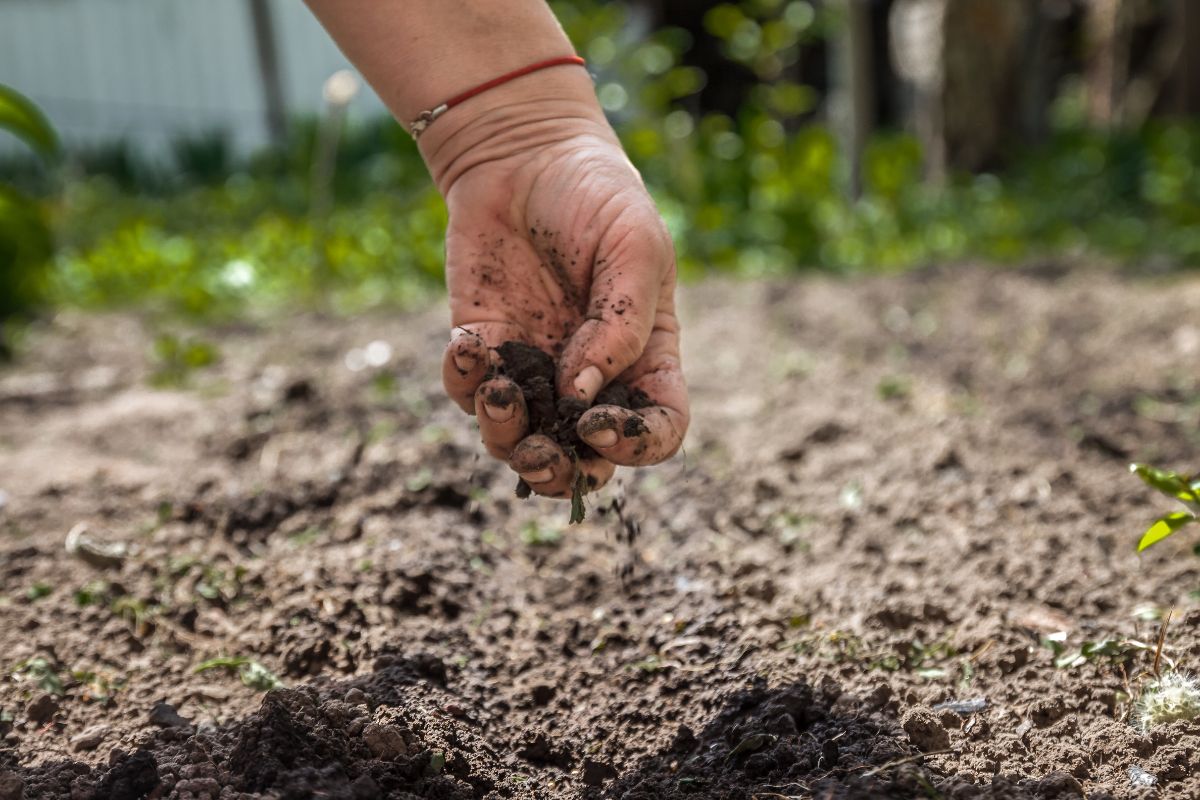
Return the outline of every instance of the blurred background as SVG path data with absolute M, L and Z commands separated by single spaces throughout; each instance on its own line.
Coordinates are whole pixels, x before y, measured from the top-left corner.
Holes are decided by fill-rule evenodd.
M 1184 0 L 626 0 L 561 0 L 551 3 L 595 76 L 599 97 L 673 229 L 685 278 L 716 270 L 751 276 L 800 270 L 887 271 L 950 262 L 1092 261 L 1162 271 L 1200 264 L 1200 79 L 1200 4 Z M 0 280 L 0 311 L 11 343 L 18 322 L 41 307 L 134 308 L 148 313 L 221 320 L 304 306 L 340 312 L 412 304 L 439 290 L 445 213 L 409 137 L 347 69 L 349 65 L 298 1 L 280 0 L 0 0 Z

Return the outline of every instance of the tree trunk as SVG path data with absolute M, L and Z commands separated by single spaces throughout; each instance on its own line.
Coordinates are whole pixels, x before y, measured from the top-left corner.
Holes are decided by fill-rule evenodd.
M 282 145 L 286 139 L 287 127 L 286 110 L 281 67 L 275 34 L 275 27 L 269 0 L 248 0 L 252 23 L 254 44 L 265 106 L 265 123 L 268 136 L 274 145 Z
M 1200 115 L 1200 5 L 1194 0 L 1175 0 L 1179 21 L 1180 35 L 1182 42 L 1181 50 L 1173 68 L 1167 91 L 1165 110 L 1170 114 L 1193 116 Z
M 909 123 L 921 140 L 925 151 L 927 177 L 937 182 L 952 168 L 975 172 L 994 167 L 1002 160 L 1005 147 L 1026 115 L 1022 110 L 1021 76 L 1022 54 L 1027 46 L 1031 8 L 1014 0 L 897 0 L 891 12 L 891 49 L 897 72 L 910 88 Z
M 866 145 L 875 123 L 875 98 L 872 31 L 869 5 L 863 0 L 839 0 L 838 7 L 843 16 L 843 22 L 832 48 L 832 85 L 834 126 L 838 133 L 847 164 L 847 190 L 852 198 L 860 197 L 862 190 L 862 159 Z

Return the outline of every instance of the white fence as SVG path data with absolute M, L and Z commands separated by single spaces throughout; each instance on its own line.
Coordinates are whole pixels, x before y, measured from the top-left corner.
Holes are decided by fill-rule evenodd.
M 266 105 L 257 64 L 250 7 L 247 0 L 0 0 L 0 81 L 28 95 L 44 109 L 68 145 L 91 145 L 124 139 L 145 153 L 162 153 L 175 138 L 224 131 L 240 153 L 252 150 L 267 142 Z M 271 0 L 285 102 L 290 115 L 318 111 L 323 80 L 349 64 L 300 0 Z M 385 113 L 382 105 L 368 89 L 355 102 L 350 113 L 360 115 Z M 12 144 L 0 140 L 0 150 Z

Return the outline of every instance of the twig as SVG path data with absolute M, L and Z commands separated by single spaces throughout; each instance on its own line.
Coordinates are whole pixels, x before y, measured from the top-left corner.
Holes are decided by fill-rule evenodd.
M 926 753 L 922 753 L 888 762 L 863 773 L 862 778 L 871 777 L 886 769 L 918 761 L 927 757 L 952 753 L 956 752 L 952 749 L 942 749 L 944 750 L 931 751 Z
M 1153 670 L 1156 678 L 1161 678 L 1161 660 L 1168 628 L 1175 610 L 1173 607 L 1165 617 L 1160 628 L 1153 664 Z

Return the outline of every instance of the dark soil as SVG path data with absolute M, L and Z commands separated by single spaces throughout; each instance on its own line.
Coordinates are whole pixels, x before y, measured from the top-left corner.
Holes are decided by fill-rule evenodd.
M 0 376 L 0 798 L 823 798 L 1123 798 L 1200 796 L 1200 723 L 1179 722 L 1148 732 L 1134 727 L 1131 702 L 1145 684 L 1162 615 L 1176 608 L 1163 655 L 1192 672 L 1200 659 L 1200 562 L 1186 533 L 1137 556 L 1133 547 L 1147 522 L 1172 508 L 1126 473 L 1129 459 L 1194 470 L 1200 439 L 1200 280 L 1130 280 L 1099 272 L 1038 273 L 968 269 L 865 280 L 696 285 L 681 295 L 694 419 L 683 454 L 659 468 L 619 473 L 585 524 L 565 529 L 560 502 L 514 503 L 507 468 L 482 458 L 469 420 L 441 394 L 438 370 L 447 325 L 439 314 L 194 332 L 217 343 L 223 360 L 175 390 L 149 388 L 152 329 L 132 317 L 62 315 L 32 335 L 23 361 Z M 384 368 L 351 371 L 346 353 L 378 339 L 394 348 Z M 253 659 L 252 668 L 196 670 L 216 655 Z M 67 552 L 67 533 L 81 522 L 95 547 Z M 1110 643 L 1075 660 L 1085 642 Z M 286 686 L 265 694 L 268 671 Z
M 528 411 L 530 431 L 546 435 L 564 448 L 568 455 L 574 454 L 582 459 L 595 458 L 599 455 L 578 435 L 576 428 L 580 416 L 592 406 L 576 398 L 558 396 L 555 379 L 555 365 L 552 357 L 542 350 L 518 341 L 508 341 L 496 348 L 502 362 L 497 372 L 512 379 L 522 391 Z M 606 404 L 628 409 L 640 409 L 652 404 L 646 393 L 615 380 L 599 392 L 595 401 L 596 405 Z M 634 425 L 633 430 L 624 435 L 635 435 L 646 426 L 635 416 L 628 421 Z

